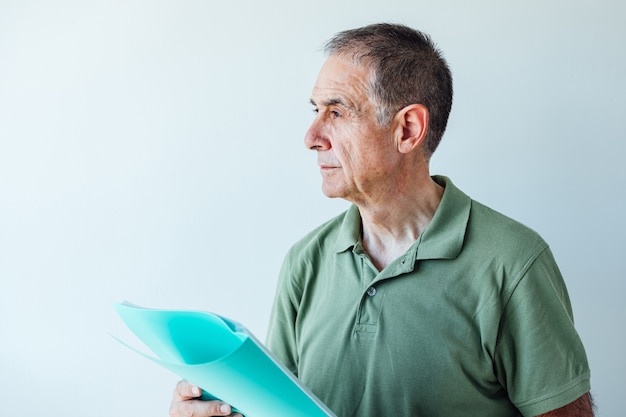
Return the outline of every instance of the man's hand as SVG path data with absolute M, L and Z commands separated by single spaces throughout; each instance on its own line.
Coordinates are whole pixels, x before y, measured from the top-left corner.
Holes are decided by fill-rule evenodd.
M 233 414 L 231 406 L 220 401 L 204 401 L 200 400 L 201 392 L 200 388 L 186 381 L 183 380 L 178 382 L 174 391 L 169 413 L 171 417 L 207 417 L 220 416 L 243 417 L 242 415 L 237 413 Z

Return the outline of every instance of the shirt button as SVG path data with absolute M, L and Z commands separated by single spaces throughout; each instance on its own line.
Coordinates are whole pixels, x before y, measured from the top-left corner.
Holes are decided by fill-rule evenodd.
M 376 289 L 373 287 L 369 287 L 371 288 L 368 288 L 367 292 L 366 292 L 368 296 L 373 297 L 376 293 Z

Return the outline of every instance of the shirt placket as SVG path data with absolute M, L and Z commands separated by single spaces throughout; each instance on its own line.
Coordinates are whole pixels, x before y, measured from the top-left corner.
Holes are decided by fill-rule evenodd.
M 383 291 L 374 284 L 379 273 L 367 255 L 362 250 L 354 252 L 360 259 L 360 275 L 362 279 L 362 288 L 359 301 L 355 329 L 355 335 L 372 334 L 376 332 L 380 310 L 382 306 Z

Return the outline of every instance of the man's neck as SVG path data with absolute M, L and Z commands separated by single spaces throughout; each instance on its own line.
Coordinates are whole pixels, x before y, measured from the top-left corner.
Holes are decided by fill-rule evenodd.
M 409 248 L 419 237 L 431 221 L 441 200 L 444 189 L 428 176 L 422 181 L 402 194 L 394 195 L 392 199 L 380 204 L 358 204 L 363 224 L 362 240 L 364 249 L 380 272 L 393 261 L 405 253 Z

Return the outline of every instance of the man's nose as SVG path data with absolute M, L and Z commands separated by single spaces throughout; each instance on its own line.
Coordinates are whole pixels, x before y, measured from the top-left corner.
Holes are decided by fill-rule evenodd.
M 311 124 L 305 135 L 304 143 L 307 149 L 320 151 L 322 150 L 326 150 L 330 148 L 330 142 L 324 128 L 323 122 L 316 118 Z

